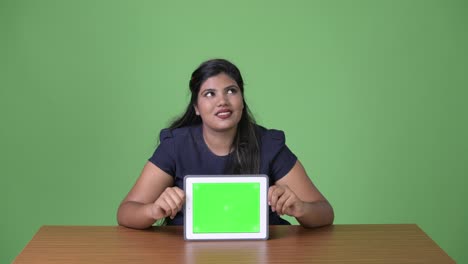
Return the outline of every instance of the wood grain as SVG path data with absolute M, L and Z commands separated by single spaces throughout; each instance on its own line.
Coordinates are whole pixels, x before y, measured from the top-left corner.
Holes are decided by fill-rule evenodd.
M 16 259 L 14 263 L 400 263 L 456 263 L 416 225 L 337 225 L 314 229 L 305 229 L 299 226 L 270 226 L 270 239 L 266 241 L 184 241 L 182 227 L 156 227 L 146 230 L 135 230 L 117 226 L 43 226 Z

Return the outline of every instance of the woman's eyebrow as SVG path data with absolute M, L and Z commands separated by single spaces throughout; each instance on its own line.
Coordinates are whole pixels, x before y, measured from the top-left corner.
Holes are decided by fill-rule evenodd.
M 205 89 L 200 91 L 200 93 L 210 92 L 214 92 L 218 89 L 212 88 L 207 88 Z M 236 85 L 232 84 L 232 85 L 227 86 L 224 88 L 223 89 L 223 90 L 227 90 L 233 88 L 238 88 L 238 89 L 240 88 Z
M 217 90 L 213 88 L 207 88 L 205 89 L 200 91 L 201 94 L 207 92 L 214 92 Z
M 230 85 L 228 86 L 223 89 L 225 90 L 233 88 L 240 88 L 236 85 Z

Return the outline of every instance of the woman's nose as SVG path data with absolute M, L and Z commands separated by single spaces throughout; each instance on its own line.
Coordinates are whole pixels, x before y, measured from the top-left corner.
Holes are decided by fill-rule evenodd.
M 219 100 L 218 102 L 218 106 L 221 106 L 228 105 L 229 102 L 227 94 L 223 94 L 225 95 L 221 95 Z

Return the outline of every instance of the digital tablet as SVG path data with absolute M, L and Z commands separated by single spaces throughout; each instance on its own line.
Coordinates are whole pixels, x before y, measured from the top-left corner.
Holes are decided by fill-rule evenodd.
M 184 235 L 186 240 L 214 240 L 218 239 L 222 240 L 239 239 L 268 239 L 268 179 L 267 175 L 215 175 L 211 176 L 203 175 L 187 175 L 184 179 L 184 187 L 186 198 L 184 213 Z

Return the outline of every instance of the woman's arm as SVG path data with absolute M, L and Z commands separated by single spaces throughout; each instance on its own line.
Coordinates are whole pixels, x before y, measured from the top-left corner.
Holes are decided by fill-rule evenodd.
M 303 167 L 298 160 L 289 173 L 279 180 L 274 185 L 269 188 L 268 199 L 273 211 L 276 211 L 279 215 L 286 214 L 295 217 L 302 226 L 307 227 L 316 227 L 333 224 L 334 216 L 333 208 L 326 199 L 315 186 L 307 175 Z
M 147 228 L 153 225 L 156 220 L 161 219 L 168 216 L 173 218 L 181 209 L 185 199 L 185 194 L 179 187 L 172 187 L 174 182 L 173 177 L 163 171 L 151 162 L 147 162 L 143 169 L 139 178 L 119 207 L 117 214 L 117 220 L 120 225 L 132 228 L 141 229 Z

